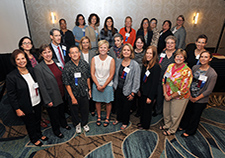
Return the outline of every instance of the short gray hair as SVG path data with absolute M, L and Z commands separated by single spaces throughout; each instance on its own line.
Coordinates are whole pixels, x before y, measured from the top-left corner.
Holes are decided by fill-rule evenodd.
M 177 40 L 175 36 L 171 35 L 170 35 L 166 37 L 165 42 L 167 42 L 167 40 L 171 39 L 175 41 L 176 44 L 176 40 Z
M 123 36 L 119 33 L 115 33 L 117 34 L 114 34 L 113 39 L 117 38 L 115 37 L 120 37 L 121 41 L 123 40 Z

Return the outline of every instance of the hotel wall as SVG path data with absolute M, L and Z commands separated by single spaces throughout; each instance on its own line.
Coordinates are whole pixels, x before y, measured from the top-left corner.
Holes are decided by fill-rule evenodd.
M 209 37 L 208 44 L 209 47 L 215 47 L 217 43 L 222 26 L 225 16 L 225 0 L 153 0 L 64 0 L 25 0 L 31 34 L 35 46 L 38 47 L 42 44 L 46 43 L 50 43 L 49 33 L 50 29 L 54 27 L 59 28 L 58 22 L 55 24 L 51 24 L 50 17 L 50 12 L 52 11 L 56 13 L 57 22 L 61 18 L 66 18 L 68 29 L 73 30 L 75 19 L 77 14 L 82 13 L 86 19 L 86 24 L 90 13 L 97 13 L 100 18 L 100 23 L 99 30 L 103 27 L 104 21 L 107 16 L 112 16 L 114 19 L 116 29 L 119 29 L 124 26 L 124 18 L 129 15 L 133 18 L 133 27 L 136 31 L 139 27 L 142 19 L 146 17 L 150 19 L 154 17 L 158 20 L 158 29 L 161 30 L 162 22 L 167 19 L 172 21 L 173 27 L 176 23 L 176 19 L 178 15 L 183 14 L 186 20 L 184 25 L 186 29 L 187 33 L 186 43 L 194 42 L 197 36 L 201 34 L 205 34 Z M 200 13 L 198 23 L 195 27 L 192 22 L 194 13 L 198 11 Z

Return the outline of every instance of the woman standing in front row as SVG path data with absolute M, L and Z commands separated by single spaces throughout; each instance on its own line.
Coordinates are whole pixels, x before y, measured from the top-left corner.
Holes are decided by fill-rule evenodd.
M 131 59 L 135 58 L 134 57 L 134 53 L 133 48 L 130 44 L 127 43 L 123 46 L 121 54 L 121 59 L 117 60 L 115 77 L 114 80 L 114 89 L 116 90 L 116 94 L 115 99 L 116 97 L 117 113 L 117 118 L 118 119 L 113 122 L 114 125 L 118 124 L 118 122 L 122 122 L 123 125 L 121 127 L 122 130 L 128 127 L 130 115 L 130 110 L 134 96 L 138 91 L 140 86 L 140 68 L 137 62 Z
M 58 62 L 54 61 L 52 58 L 52 52 L 49 46 L 50 45 L 42 45 L 39 50 L 40 51 L 40 55 L 42 56 L 44 60 L 34 68 L 40 88 L 40 92 L 41 92 L 44 104 L 47 108 L 45 109 L 47 109 L 52 127 L 53 132 L 57 137 L 62 138 L 64 137 L 60 130 L 60 126 L 68 130 L 72 129 L 71 128 L 67 123 L 66 118 L 65 118 L 63 98 L 65 93 L 64 92 L 64 88 L 62 80 L 62 65 Z
M 41 106 L 40 101 L 41 103 L 40 95 L 38 89 L 38 85 L 36 81 L 34 72 L 32 67 L 26 67 L 27 65 L 27 60 L 25 56 L 25 53 L 21 50 L 17 49 L 15 50 L 14 50 L 11 56 L 11 61 L 14 66 L 16 66 L 16 69 L 11 72 L 7 75 L 6 82 L 7 94 L 11 105 L 16 112 L 17 116 L 21 118 L 25 124 L 31 142 L 36 146 L 42 146 L 42 142 L 38 139 L 45 141 L 49 139 L 45 136 L 43 136 L 41 130 L 40 126 L 41 114 Z
M 160 126 L 160 130 L 164 130 L 163 134 L 167 136 L 174 134 L 176 132 L 181 120 L 188 102 L 190 95 L 189 89 L 192 81 L 192 72 L 191 70 L 184 62 L 186 58 L 186 53 L 183 49 L 178 49 L 175 54 L 174 57 L 175 63 L 170 64 L 167 69 L 162 80 L 164 96 L 165 98 L 163 108 L 163 114 L 165 126 Z
M 153 99 L 154 101 L 155 96 L 157 93 L 157 88 L 160 75 L 161 69 L 158 62 L 157 48 L 154 46 L 149 46 L 147 49 L 145 54 L 143 58 L 143 64 L 141 74 L 141 84 L 140 88 L 141 98 L 141 117 L 139 127 L 139 129 L 148 129 L 151 127 L 150 126 L 152 115 Z
M 100 19 L 97 14 L 93 13 L 89 16 L 88 20 L 89 26 L 85 28 L 85 34 L 88 38 L 89 36 L 89 38 L 91 42 L 92 49 L 97 50 L 98 47 L 99 33 L 98 27 L 100 23 Z
M 108 55 L 107 55 L 109 48 L 109 44 L 106 40 L 102 40 L 98 42 L 99 55 L 96 56 L 92 58 L 91 67 L 91 76 L 93 81 L 92 92 L 93 101 L 97 102 L 96 103 L 97 117 L 97 121 L 96 123 L 99 127 L 101 124 L 101 103 L 106 103 L 106 116 L 105 121 L 103 125 L 105 127 L 109 125 L 111 109 L 112 108 L 111 103 L 114 100 L 113 95 L 113 81 L 112 81 L 115 71 L 115 62 L 113 58 Z
M 209 51 L 205 51 L 200 54 L 200 61 L 201 65 L 196 65 L 192 68 L 193 76 L 193 81 L 190 88 L 191 94 L 190 99 L 183 117 L 180 126 L 180 130 L 184 129 L 185 131 L 182 135 L 183 137 L 187 137 L 195 134 L 197 130 L 201 115 L 206 106 L 208 102 L 209 96 L 213 90 L 214 87 L 216 83 L 217 78 L 217 74 L 213 68 L 209 65 L 209 63 L 212 59 L 212 55 Z

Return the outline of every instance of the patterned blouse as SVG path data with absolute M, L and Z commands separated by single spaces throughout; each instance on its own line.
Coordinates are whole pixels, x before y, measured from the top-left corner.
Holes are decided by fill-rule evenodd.
M 190 97 L 190 94 L 189 89 L 193 78 L 191 69 L 185 64 L 183 64 L 180 68 L 176 69 L 175 67 L 175 63 L 173 63 L 169 65 L 164 75 L 161 83 L 166 85 L 166 92 L 168 96 L 170 96 L 174 93 L 176 92 L 180 95 L 175 99 L 186 99 Z

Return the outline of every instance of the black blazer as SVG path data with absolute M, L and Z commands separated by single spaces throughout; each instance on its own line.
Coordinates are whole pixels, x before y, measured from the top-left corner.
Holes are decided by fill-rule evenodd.
M 168 30 L 165 32 L 159 37 L 157 49 L 159 55 L 160 54 L 166 46 L 166 44 L 165 40 L 167 36 L 172 35 L 173 35 L 171 31 L 169 30 Z M 161 30 L 160 33 L 162 32 Z
M 141 95 L 148 96 L 146 97 L 152 100 L 154 99 L 156 94 L 157 94 L 157 89 L 160 75 L 161 71 L 161 69 L 159 65 L 160 64 L 155 64 L 152 68 L 148 69 L 150 71 L 150 75 L 147 77 L 147 81 L 145 83 L 143 80 L 146 70 L 146 67 L 144 65 L 142 66 L 141 77 L 141 85 L 140 89 Z
M 6 85 L 8 98 L 10 103 L 14 110 L 20 109 L 26 114 L 33 113 L 33 110 L 30 95 L 28 86 L 26 81 L 19 72 L 18 69 L 15 69 L 7 75 L 6 80 Z M 27 67 L 27 68 L 33 79 L 36 83 L 36 80 L 34 72 L 32 67 Z
M 147 47 L 151 44 L 153 33 L 154 32 L 149 30 L 148 32 L 147 41 L 146 47 L 147 45 Z M 144 30 L 140 30 L 140 29 L 137 31 L 136 38 L 141 35 L 142 36 L 144 37 Z
M 52 51 L 53 52 L 53 56 L 52 59 L 56 59 L 58 61 L 57 56 L 56 56 L 56 52 L 54 50 L 52 46 L 51 43 L 49 44 L 50 48 Z M 70 58 L 69 59 L 68 52 L 66 51 L 66 56 L 64 56 L 64 59 L 66 64 L 70 60 Z M 62 46 L 60 45 L 61 49 L 62 49 Z M 62 51 L 64 51 L 62 50 Z M 62 53 L 63 53 L 63 52 Z

